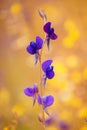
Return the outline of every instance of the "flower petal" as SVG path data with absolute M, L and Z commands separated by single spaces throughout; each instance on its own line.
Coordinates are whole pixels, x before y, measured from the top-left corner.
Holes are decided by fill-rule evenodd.
M 45 119 L 45 124 L 48 125 L 48 126 L 52 124 L 54 120 L 52 119 L 54 118 L 50 116 L 49 118 Z
M 42 68 L 45 73 L 46 71 L 46 69 L 51 65 L 52 61 L 53 60 L 47 60 L 42 63 Z
M 43 40 L 38 36 L 37 35 L 36 40 L 37 49 L 41 49 L 43 44 Z
M 25 95 L 29 96 L 33 96 L 34 95 L 34 91 L 33 88 L 24 88 L 24 91 Z
M 42 101 L 43 99 L 44 106 L 45 108 L 53 104 L 54 100 L 54 97 L 51 95 L 47 96 L 43 96 Z
M 47 22 L 44 26 L 43 28 L 45 32 L 49 34 L 51 25 L 51 22 Z
M 52 79 L 53 78 L 55 74 L 53 70 L 49 70 L 51 71 L 46 72 L 46 76 L 48 79 Z
M 36 53 L 36 49 L 37 45 L 32 41 L 31 43 L 30 41 L 30 45 L 28 45 L 26 49 L 28 53 L 32 54 L 32 55 Z
M 42 104 L 42 100 L 39 94 L 38 95 L 38 99 L 37 99 L 39 104 Z
M 60 121 L 58 126 L 59 126 L 61 130 L 70 130 L 70 128 L 69 124 L 63 121 Z
M 53 32 L 51 36 L 50 34 L 50 38 L 53 40 L 57 39 L 57 35 L 54 33 Z

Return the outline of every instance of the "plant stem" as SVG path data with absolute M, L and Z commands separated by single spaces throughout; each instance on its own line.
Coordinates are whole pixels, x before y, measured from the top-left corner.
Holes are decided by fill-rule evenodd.
M 43 47 L 42 47 L 41 51 L 39 55 L 39 59 L 40 67 L 40 88 L 41 100 L 43 96 L 43 92 L 42 79 L 43 81 L 42 76 L 42 68 L 41 70 L 42 66 L 42 55 Z M 41 105 L 42 111 L 42 115 L 43 125 L 43 129 L 46 130 L 45 123 L 45 118 L 44 109 L 44 105 L 42 101 L 42 107 Z M 39 14 L 43 19 L 44 21 L 44 25 L 46 23 L 47 19 L 45 12 L 42 10 L 43 11 L 38 10 Z M 46 36 L 45 34 L 45 38 L 43 42 L 43 46 L 44 46 L 44 44 L 46 41 Z
M 42 82 L 42 78 L 41 65 L 41 55 L 39 55 L 39 59 L 40 67 L 40 88 L 41 100 L 43 96 L 43 91 Z M 42 111 L 42 115 L 43 125 L 44 130 L 45 130 L 45 118 L 43 106 L 43 102 L 41 107 Z
M 40 88 L 41 100 L 43 96 L 43 92 L 42 79 L 43 81 L 42 76 L 42 68 L 41 70 L 42 66 L 42 54 L 43 48 L 42 46 L 42 49 L 39 55 L 39 59 L 40 69 Z M 45 118 L 44 109 L 44 105 L 42 101 L 42 106 L 41 107 L 42 111 L 42 115 L 43 125 L 43 129 L 46 130 L 45 123 Z M 43 43 L 43 45 L 44 47 L 45 40 L 46 42 L 46 37 Z

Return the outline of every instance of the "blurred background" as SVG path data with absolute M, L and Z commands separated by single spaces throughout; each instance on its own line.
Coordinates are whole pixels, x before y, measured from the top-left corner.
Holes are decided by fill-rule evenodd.
M 43 9 L 47 16 L 47 21 L 51 21 L 52 25 L 55 29 L 55 33 L 58 35 L 58 39 L 54 41 L 51 41 L 50 48 L 50 52 L 45 45 L 42 57 L 43 61 L 47 59 L 53 59 L 53 63 L 55 72 L 55 77 L 51 80 L 47 80 L 46 88 L 45 91 L 45 95 L 50 94 L 54 95 L 55 101 L 53 105 L 47 109 L 50 111 L 48 112 L 52 114 L 52 118 L 51 122 L 47 126 L 46 130 L 87 130 L 87 69 L 87 1 L 85 0 L 82 1 L 78 0 L 31 0 L 0 0 L 0 130 L 30 130 L 43 129 L 38 120 L 38 116 L 40 113 L 40 109 L 37 103 L 33 109 L 32 104 L 32 98 L 24 95 L 23 89 L 28 86 L 32 86 L 35 82 L 39 84 L 39 63 L 34 67 L 34 57 L 26 52 L 26 47 L 30 41 L 35 40 L 36 36 L 41 36 L 43 39 L 45 35 L 43 31 L 43 27 L 44 23 L 38 13 L 38 9 Z

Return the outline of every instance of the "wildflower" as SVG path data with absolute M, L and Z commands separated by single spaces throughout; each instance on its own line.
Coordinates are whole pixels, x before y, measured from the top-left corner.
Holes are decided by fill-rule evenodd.
M 60 127 L 60 130 L 69 130 L 70 128 L 69 124 L 65 123 L 67 122 L 62 121 L 60 122 L 59 123 L 58 127 Z
M 54 123 L 54 119 L 51 115 L 49 118 L 45 119 L 45 124 L 48 126 Z
M 38 90 L 37 84 L 36 83 L 32 86 L 34 87 L 24 88 L 24 91 L 25 95 L 29 96 L 33 98 L 33 107 L 35 103 L 37 98 Z
M 48 107 L 52 105 L 54 101 L 54 97 L 52 95 L 44 96 L 41 98 L 39 94 L 38 96 L 38 103 L 41 105 L 43 105 L 43 108 L 48 115 L 49 115 L 47 108 Z
M 50 39 L 55 40 L 57 39 L 57 36 L 54 32 L 54 28 L 51 28 L 51 22 L 47 22 L 44 26 L 43 28 L 44 30 L 47 34 L 46 38 L 47 42 L 48 49 L 49 49 L 50 41 Z
M 27 47 L 26 50 L 27 48 L 28 53 L 32 54 L 30 55 L 35 55 L 35 65 L 38 61 L 39 54 L 39 50 L 42 48 L 43 42 L 43 41 L 38 35 L 36 38 L 36 42 L 32 41 L 30 43 Z
M 52 60 L 46 60 L 46 61 L 42 63 L 42 69 L 44 72 L 43 79 L 43 83 L 45 86 L 46 82 L 47 77 L 48 79 L 52 79 L 53 78 L 55 74 L 53 70 L 53 66 L 51 66 L 52 62 Z

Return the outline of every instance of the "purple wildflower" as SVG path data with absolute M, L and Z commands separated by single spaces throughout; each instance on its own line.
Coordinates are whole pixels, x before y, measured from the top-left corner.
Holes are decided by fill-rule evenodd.
M 50 118 L 45 119 L 45 124 L 48 126 L 52 124 L 53 122 L 54 124 L 54 120 L 53 117 L 48 117 Z
M 44 26 L 43 28 L 44 30 L 47 34 L 46 38 L 47 42 L 48 49 L 49 49 L 50 39 L 55 40 L 57 39 L 57 36 L 54 32 L 54 28 L 51 28 L 51 22 L 47 22 Z
M 60 130 L 69 130 L 70 128 L 69 124 L 65 123 L 67 122 L 62 121 L 60 122 L 59 123 Z
M 39 54 L 39 50 L 42 48 L 43 42 L 43 41 L 38 35 L 36 38 L 36 42 L 32 41 L 30 43 L 27 47 L 26 50 L 27 48 L 28 53 L 32 54 L 30 55 L 35 55 L 35 65 L 38 61 Z
M 38 96 L 38 103 L 41 105 L 43 105 L 43 108 L 48 115 L 49 115 L 47 108 L 47 107 L 51 106 L 54 102 L 54 97 L 52 95 L 44 96 L 41 98 L 39 94 Z
M 32 85 L 34 86 L 28 88 L 24 88 L 24 91 L 25 95 L 29 96 L 33 98 L 33 106 L 35 104 L 38 92 L 38 89 L 37 84 Z
M 52 62 L 52 60 L 46 60 L 46 61 L 42 63 L 42 70 L 43 70 L 45 74 L 44 73 L 43 80 L 45 86 L 46 81 L 47 77 L 48 79 L 52 79 L 53 78 L 55 74 L 53 70 L 53 66 L 51 66 Z

